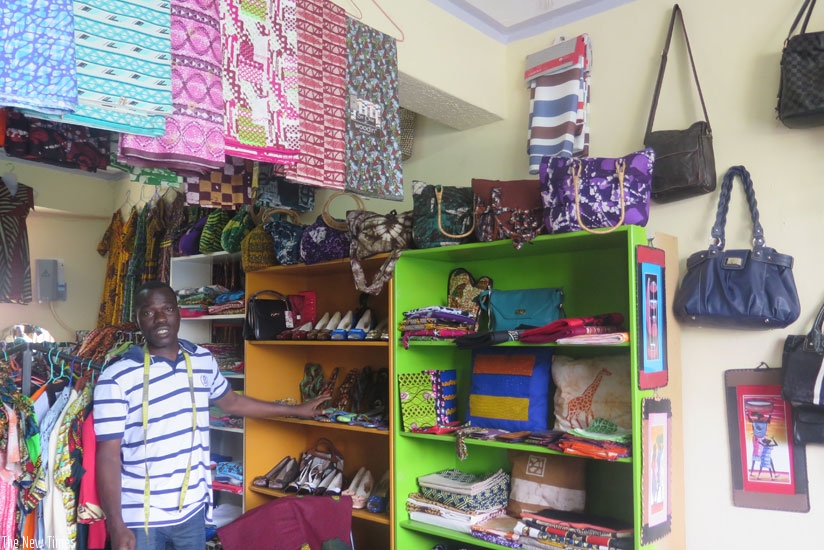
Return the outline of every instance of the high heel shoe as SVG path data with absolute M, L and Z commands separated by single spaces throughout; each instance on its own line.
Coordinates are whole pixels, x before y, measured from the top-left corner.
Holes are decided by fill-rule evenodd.
M 299 465 L 298 460 L 292 457 L 288 457 L 289 461 L 274 477 L 269 479 L 268 486 L 271 489 L 282 490 L 295 480 L 299 473 Z
M 334 483 L 335 478 L 343 475 L 334 464 L 330 464 L 329 468 L 325 471 L 322 479 L 315 490 L 314 495 L 318 496 L 331 495 L 335 494 Z M 340 491 L 340 483 L 338 483 L 338 494 Z
M 353 509 L 362 509 L 366 506 L 368 498 L 372 492 L 374 485 L 374 479 L 371 471 L 367 470 L 366 471 L 355 493 L 352 497 Z
M 307 333 L 306 338 L 308 340 L 316 340 L 318 333 L 329 324 L 330 318 L 330 313 L 326 312 L 317 322 L 313 328 Z
M 332 316 L 325 327 L 320 330 L 316 336 L 316 339 L 321 341 L 330 339 L 330 336 L 333 330 L 335 330 L 341 321 L 341 313 L 337 310 Z
M 264 475 L 255 477 L 252 482 L 253 486 L 260 487 L 268 487 L 270 480 L 275 479 L 282 469 L 287 465 L 291 458 L 292 457 L 286 456 L 268 472 Z
M 387 470 L 383 475 L 375 487 L 367 502 L 367 511 L 375 513 L 381 513 L 386 510 L 389 491 L 389 471 Z
M 388 319 L 384 318 L 379 322 L 370 330 L 365 335 L 364 339 L 372 341 L 375 340 L 380 340 L 382 332 L 386 331 L 388 327 Z
M 324 478 L 330 471 L 335 468 L 334 465 L 329 464 L 323 459 L 319 457 L 315 457 L 312 464 L 308 475 L 304 481 L 299 486 L 297 492 L 298 495 L 310 495 L 314 494 Z
M 354 312 L 350 309 L 343 317 L 337 327 L 330 333 L 330 340 L 345 340 L 355 320 L 353 318 Z
M 368 331 L 372 330 L 373 324 L 373 317 L 371 309 L 367 309 L 358 321 L 355 327 L 350 330 L 347 335 L 346 338 L 350 340 L 364 340 Z
M 292 340 L 306 340 L 309 331 L 313 329 L 313 324 L 310 322 L 306 323 L 293 331 L 292 334 Z
M 298 466 L 298 472 L 297 476 L 282 488 L 286 493 L 297 493 L 300 487 L 308 481 L 312 465 L 313 465 L 314 456 L 307 453 L 302 457 Z
M 345 495 L 353 497 L 356 493 L 357 489 L 366 473 L 366 468 L 362 466 L 357 472 L 350 483 L 347 489 L 341 492 L 341 495 Z

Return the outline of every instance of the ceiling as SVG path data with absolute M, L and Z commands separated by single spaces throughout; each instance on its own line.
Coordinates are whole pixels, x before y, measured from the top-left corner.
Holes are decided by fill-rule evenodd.
M 490 37 L 505 44 L 537 35 L 567 24 L 572 23 L 634 0 L 428 0 Z

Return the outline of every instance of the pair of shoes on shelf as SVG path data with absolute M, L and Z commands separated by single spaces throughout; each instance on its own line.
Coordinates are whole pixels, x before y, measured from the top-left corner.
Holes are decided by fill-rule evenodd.
M 330 340 L 363 340 L 367 332 L 373 328 L 373 317 L 372 310 L 367 308 L 363 312 L 356 320 L 356 314 L 353 310 L 348 311 L 341 321 L 336 329 L 331 332 Z
M 343 473 L 332 463 L 324 474 L 324 476 L 313 494 L 316 496 L 336 496 L 341 494 L 343 481 Z
M 321 341 L 329 341 L 332 333 L 342 321 L 342 314 L 337 310 L 327 321 L 326 325 L 318 329 L 315 339 Z
M 316 340 L 318 335 L 321 330 L 325 329 L 330 322 L 330 318 L 331 316 L 329 312 L 326 312 L 315 324 L 313 328 L 307 332 L 306 339 L 309 340 Z
M 298 462 L 294 457 L 286 456 L 276 466 L 265 475 L 256 477 L 253 481 L 253 485 L 257 487 L 267 487 L 273 489 L 281 490 L 296 478 L 299 472 L 298 466 Z
M 369 341 L 382 340 L 388 340 L 388 319 L 383 319 L 373 328 L 367 332 L 364 339 Z
M 365 467 L 361 467 L 346 490 L 340 494 L 350 496 L 352 500 L 353 509 L 363 509 L 366 505 L 368 499 L 372 492 L 374 485 L 374 479 L 372 473 Z
M 387 470 L 383 475 L 380 480 L 374 488 L 367 502 L 367 511 L 375 513 L 382 513 L 386 511 L 389 498 L 389 471 Z
M 276 335 L 276 340 L 299 340 L 306 339 L 306 335 L 313 327 L 312 323 L 307 323 L 299 327 L 291 329 L 287 329 Z

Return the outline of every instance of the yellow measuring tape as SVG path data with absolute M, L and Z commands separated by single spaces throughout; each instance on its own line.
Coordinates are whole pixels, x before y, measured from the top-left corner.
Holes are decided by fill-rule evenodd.
M 189 482 L 192 456 L 197 428 L 197 411 L 194 391 L 193 372 L 190 356 L 185 350 L 183 352 L 188 378 L 192 407 L 192 443 L 179 500 L 179 511 L 182 511 Z M 147 454 L 148 408 L 149 404 L 149 384 L 151 359 L 148 348 L 144 346 L 143 400 L 142 405 L 142 420 L 144 436 L 144 454 Z M 148 469 L 148 456 L 145 456 L 144 465 L 145 471 L 144 494 L 144 530 L 148 536 L 150 509 L 149 505 L 150 497 L 150 479 Z

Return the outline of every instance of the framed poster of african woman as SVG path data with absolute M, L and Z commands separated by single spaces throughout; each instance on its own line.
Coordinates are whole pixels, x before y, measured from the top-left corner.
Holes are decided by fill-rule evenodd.
M 642 517 L 641 544 L 646 545 L 662 538 L 670 533 L 672 521 L 670 490 L 670 461 L 672 445 L 671 422 L 672 416 L 670 399 L 645 398 L 642 403 Z
M 665 260 L 664 250 L 647 246 L 637 246 L 636 251 L 637 274 L 638 334 L 637 340 L 638 348 L 639 388 L 643 390 L 666 386 L 668 382 L 666 328 L 666 301 L 664 272 Z
M 771 369 L 763 363 L 757 369 L 725 370 L 725 387 L 729 436 L 733 501 L 734 506 L 795 512 L 808 512 L 810 508 L 808 489 L 805 446 L 793 443 L 792 417 L 790 404 L 781 397 L 781 369 Z

